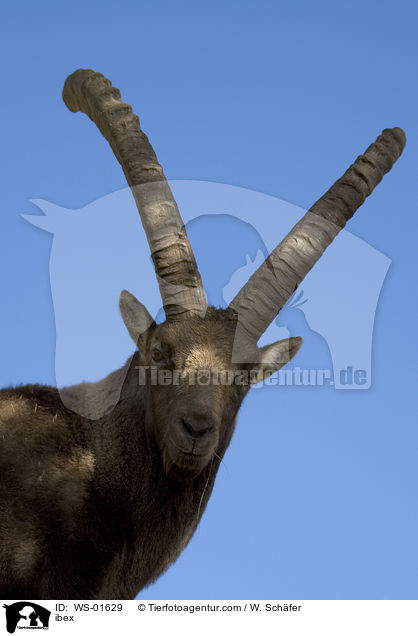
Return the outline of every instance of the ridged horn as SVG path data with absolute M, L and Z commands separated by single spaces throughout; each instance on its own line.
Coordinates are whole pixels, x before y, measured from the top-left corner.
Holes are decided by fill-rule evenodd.
M 66 79 L 63 91 L 63 100 L 71 112 L 81 111 L 86 114 L 96 125 L 109 143 L 123 170 L 134 197 L 145 230 L 156 272 L 167 320 L 177 320 L 191 313 L 204 314 L 207 304 L 199 271 L 176 203 L 154 151 L 147 137 L 141 130 L 138 117 L 133 113 L 130 105 L 123 102 L 118 89 L 112 86 L 111 82 L 101 74 L 90 70 L 77 70 Z
M 407 140 L 401 128 L 384 129 L 384 131 L 317 202 L 315 203 L 267 258 L 231 302 L 229 306 L 237 312 L 240 325 L 241 338 L 250 342 L 256 342 L 271 323 L 297 287 L 346 223 L 365 200 L 400 156 Z

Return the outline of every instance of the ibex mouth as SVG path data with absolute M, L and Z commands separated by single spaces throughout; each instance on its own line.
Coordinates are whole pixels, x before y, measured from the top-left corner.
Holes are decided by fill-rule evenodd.
M 214 449 L 210 449 L 203 453 L 191 449 L 187 450 L 181 447 L 171 439 L 167 439 L 162 450 L 163 465 L 166 475 L 180 481 L 192 480 L 200 474 L 208 464 L 212 458 L 214 453 Z

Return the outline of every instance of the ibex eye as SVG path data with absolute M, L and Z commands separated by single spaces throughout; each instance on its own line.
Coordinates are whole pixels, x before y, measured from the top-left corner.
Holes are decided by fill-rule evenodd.
M 156 362 L 160 362 L 163 358 L 162 352 L 157 349 L 154 349 L 152 353 L 152 360 Z

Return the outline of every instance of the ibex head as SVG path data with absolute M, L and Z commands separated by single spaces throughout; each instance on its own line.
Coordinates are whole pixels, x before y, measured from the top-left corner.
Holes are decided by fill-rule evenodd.
M 281 341 L 255 351 L 258 357 L 246 362 L 234 361 L 234 346 L 237 333 L 237 320 L 235 312 L 231 308 L 225 309 L 207 308 L 203 317 L 192 313 L 184 315 L 181 320 L 166 321 L 158 325 L 152 320 L 144 306 L 127 291 L 122 291 L 120 299 L 120 307 L 123 318 L 133 339 L 138 345 L 140 357 L 139 378 L 148 387 L 147 422 L 148 431 L 160 448 L 167 474 L 183 479 L 195 476 L 218 454 L 223 453 L 228 444 L 233 431 L 235 418 L 242 401 L 252 384 L 276 371 L 294 356 L 303 341 L 299 338 L 293 338 Z
M 78 70 L 66 80 L 62 97 L 70 110 L 84 112 L 94 121 L 110 144 L 122 167 L 135 199 L 148 240 L 167 320 L 157 326 L 144 306 L 127 291 L 122 292 L 120 298 L 121 315 L 132 338 L 139 348 L 143 380 L 149 392 L 147 426 L 150 437 L 158 444 L 167 473 L 178 478 L 195 478 L 217 454 L 224 452 L 232 434 L 236 415 L 242 401 L 252 384 L 278 370 L 296 354 L 302 342 L 300 338 L 292 338 L 259 348 L 257 342 L 268 326 L 327 247 L 402 153 L 406 137 L 400 128 L 386 129 L 327 192 L 319 199 L 274 250 L 232 301 L 226 310 L 207 307 L 202 281 L 175 201 L 153 150 L 130 106 L 122 102 L 119 91 L 103 76 L 90 70 Z

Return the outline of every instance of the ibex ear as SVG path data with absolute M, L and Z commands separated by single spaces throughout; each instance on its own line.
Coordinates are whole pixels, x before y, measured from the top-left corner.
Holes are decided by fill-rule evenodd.
M 129 333 L 136 345 L 138 344 L 138 340 L 147 332 L 151 325 L 155 324 L 153 319 L 150 315 L 145 306 L 136 299 L 131 293 L 126 290 L 123 290 L 120 295 L 119 302 L 119 307 L 122 318 Z
M 293 337 L 287 339 L 281 340 L 269 345 L 259 348 L 260 356 L 259 369 L 263 378 L 267 378 L 286 364 L 294 357 L 299 350 L 303 342 L 302 337 Z

